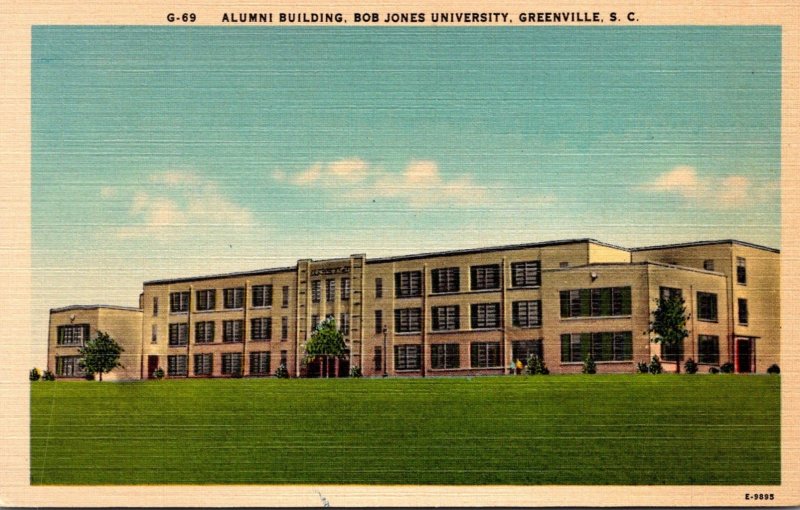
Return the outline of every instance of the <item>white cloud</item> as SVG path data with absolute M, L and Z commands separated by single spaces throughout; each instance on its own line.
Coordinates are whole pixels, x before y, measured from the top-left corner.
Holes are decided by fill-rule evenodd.
M 296 186 L 310 186 L 319 181 L 321 174 L 321 165 L 313 165 L 313 166 L 304 171 L 299 174 L 295 175 L 290 178 L 290 183 Z
M 117 188 L 116 188 L 112 186 L 103 186 L 100 190 L 100 194 L 102 198 L 107 199 L 116 197 L 118 192 Z

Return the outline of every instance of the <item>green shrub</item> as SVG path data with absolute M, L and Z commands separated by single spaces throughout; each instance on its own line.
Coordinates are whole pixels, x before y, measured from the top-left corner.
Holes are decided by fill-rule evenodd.
M 656 355 L 654 355 L 651 360 L 648 369 L 649 373 L 654 374 L 661 374 L 663 370 L 659 357 Z
M 720 371 L 718 367 L 713 367 L 713 366 L 709 368 L 709 373 L 712 374 L 718 374 Z
M 649 372 L 649 366 L 647 362 L 637 362 L 637 372 L 643 374 L 648 374 Z
M 693 374 L 697 373 L 698 369 L 698 366 L 696 362 L 691 358 L 689 358 L 685 363 L 684 367 L 685 371 L 685 373 L 689 374 Z
M 235 378 L 239 379 L 243 377 L 243 372 L 241 368 L 238 369 L 233 371 L 232 371 L 230 375 L 231 378 Z
M 165 373 L 163 369 L 159 366 L 153 373 L 153 377 L 158 380 L 160 380 L 164 377 Z
M 45 370 L 42 375 L 42 380 L 47 381 L 55 381 L 56 379 L 55 374 L 49 370 Z
M 285 379 L 289 378 L 289 374 L 286 365 L 282 363 L 278 368 L 275 373 L 275 377 L 283 379 Z
M 596 368 L 596 364 L 591 354 L 591 352 L 584 361 L 582 372 L 585 374 L 595 374 L 597 370 Z
M 734 367 L 733 363 L 729 362 L 726 363 L 720 366 L 720 372 L 725 374 L 729 374 L 734 373 Z
M 84 379 L 90 381 L 96 380 L 93 372 L 86 372 L 84 375 Z
M 38 369 L 36 368 L 32 368 L 29 374 L 29 380 L 32 381 L 37 381 L 40 379 L 41 375 Z
M 360 378 L 363 376 L 362 371 L 360 366 L 354 366 L 350 368 L 349 375 L 352 378 Z
M 770 374 L 780 374 L 780 369 L 778 365 L 777 364 L 773 364 L 767 369 L 767 373 Z
M 526 373 L 530 375 L 548 375 L 550 372 L 542 358 L 538 357 L 538 356 L 534 354 L 530 355 L 526 362 Z

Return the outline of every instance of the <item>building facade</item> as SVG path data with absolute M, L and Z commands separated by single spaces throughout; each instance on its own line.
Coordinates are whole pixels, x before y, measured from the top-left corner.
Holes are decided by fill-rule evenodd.
M 501 374 L 533 353 L 542 357 L 552 373 L 580 372 L 585 358 L 591 352 L 599 372 L 633 373 L 637 364 L 656 354 L 669 361 L 695 359 L 703 371 L 730 361 L 739 373 L 760 372 L 779 360 L 779 251 L 734 240 L 713 241 L 628 249 L 589 239 L 582 239 L 370 259 L 360 254 L 341 259 L 299 260 L 295 267 L 145 282 L 140 298 L 139 323 L 119 322 L 120 336 L 138 339 L 138 372 L 125 368 L 124 378 L 148 378 L 160 367 L 171 377 L 269 376 L 283 363 L 292 376 L 317 376 L 322 370 L 318 363 L 303 363 L 303 347 L 319 322 L 331 316 L 345 336 L 349 354 L 330 369 L 345 376 L 349 367 L 359 366 L 365 376 L 431 376 Z M 665 349 L 651 341 L 649 323 L 659 297 L 679 294 L 686 302 L 688 336 L 681 346 Z M 50 361 L 56 365 L 58 328 L 66 325 L 64 312 L 51 310 Z

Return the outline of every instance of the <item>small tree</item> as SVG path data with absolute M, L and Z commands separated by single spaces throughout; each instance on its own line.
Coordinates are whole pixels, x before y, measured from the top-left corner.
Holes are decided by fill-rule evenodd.
M 585 374 L 596 374 L 596 364 L 590 352 L 584 361 L 582 372 Z
M 120 355 L 124 350 L 114 339 L 104 332 L 98 332 L 97 337 L 88 341 L 85 346 L 79 349 L 79 353 L 82 357 L 79 361 L 79 366 L 87 372 L 99 374 L 99 381 L 103 381 L 103 373 L 107 373 L 118 367 L 123 367 L 119 362 Z
M 306 363 L 318 357 L 322 357 L 324 361 L 325 374 L 319 374 L 323 377 L 329 377 L 330 375 L 327 369 L 328 361 L 333 358 L 340 358 L 344 356 L 346 351 L 346 346 L 343 335 L 336 327 L 335 321 L 333 317 L 328 317 L 318 325 L 311 337 L 305 346 L 305 359 Z
M 666 299 L 660 297 L 657 301 L 657 307 L 653 312 L 653 317 L 650 327 L 650 331 L 656 334 L 656 337 L 651 341 L 673 347 L 678 347 L 688 335 L 686 327 L 686 317 L 685 302 L 681 296 L 673 294 Z M 676 355 L 676 372 L 680 373 L 680 360 Z
M 697 373 L 698 369 L 698 364 L 692 359 L 694 358 L 690 358 L 686 361 L 684 369 L 687 374 L 693 374 Z
M 658 375 L 662 373 L 662 366 L 658 356 L 654 355 L 652 358 L 648 368 L 650 374 Z
M 275 377 L 278 378 L 285 379 L 289 378 L 289 374 L 286 365 L 282 363 L 279 366 L 275 373 Z
M 38 369 L 36 368 L 32 368 L 29 374 L 29 380 L 32 381 L 37 381 L 40 379 L 41 375 Z

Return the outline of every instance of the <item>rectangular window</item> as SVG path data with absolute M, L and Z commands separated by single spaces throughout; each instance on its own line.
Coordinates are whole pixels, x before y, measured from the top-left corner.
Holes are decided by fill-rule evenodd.
M 541 326 L 541 301 L 536 300 L 534 301 L 516 301 L 512 303 L 512 322 L 513 326 L 527 328 L 537 327 Z
M 746 285 L 747 281 L 746 263 L 746 259 L 741 257 L 737 257 L 736 262 L 737 279 L 737 283 L 742 285 Z
M 674 297 L 677 298 L 682 298 L 682 290 L 679 288 L 663 287 L 659 287 L 659 295 L 660 299 L 664 300 L 668 300 Z
M 375 298 L 377 299 L 382 298 L 383 294 L 383 285 L 382 278 L 376 278 L 375 281 Z
M 243 338 L 243 320 L 227 320 L 223 322 L 223 343 L 233 343 L 242 342 Z
M 168 355 L 168 376 L 179 377 L 183 377 L 188 375 L 188 355 Z
M 590 353 L 596 362 L 619 361 L 632 361 L 632 332 L 606 332 L 561 334 L 561 362 L 582 362 Z
M 406 308 L 404 309 L 395 309 L 395 333 L 404 333 L 421 332 L 421 308 Z
M 289 304 L 289 286 L 283 286 L 282 289 L 282 308 L 288 308 Z
M 341 300 L 346 301 L 350 299 L 350 290 L 351 286 L 350 285 L 351 281 L 350 278 L 341 278 Z
M 349 313 L 340 313 L 340 331 L 344 336 L 348 336 L 350 332 L 350 317 Z
M 272 319 L 268 317 L 263 317 L 261 318 L 257 318 L 251 319 L 251 340 L 256 341 L 269 341 L 272 337 Z
M 158 315 L 159 307 L 159 301 L 158 297 L 153 297 L 153 315 L 154 317 Z
M 335 298 L 335 279 L 326 279 L 326 302 L 330 303 L 334 302 Z
M 748 305 L 747 299 L 738 298 L 738 323 L 741 325 L 748 325 L 749 322 Z
M 195 322 L 195 344 L 204 344 L 213 343 L 215 339 L 215 324 L 213 321 Z
M 216 289 L 209 289 L 207 290 L 200 290 L 196 291 L 196 311 L 206 311 L 215 309 L 215 305 Z
M 698 335 L 698 363 L 719 364 L 719 337 L 710 335 Z
M 718 318 L 717 301 L 717 295 L 713 293 L 697 292 L 697 304 L 698 308 L 697 313 L 698 320 L 710 321 L 717 322 Z
M 288 321 L 288 317 L 282 317 L 281 320 L 281 341 L 285 341 L 288 340 L 288 334 L 289 328 Z
M 583 362 L 583 351 L 590 352 L 591 344 L 591 334 L 561 334 L 561 362 Z
M 459 344 L 431 344 L 431 367 L 434 369 L 452 369 L 460 367 L 460 361 Z
M 222 353 L 222 369 L 221 373 L 224 375 L 242 374 L 242 353 L 236 352 L 238 353 Z
M 496 264 L 491 265 L 475 266 L 471 266 L 471 291 L 481 290 L 500 289 L 500 266 Z
M 383 358 L 382 347 L 376 346 L 374 349 L 374 371 L 383 371 Z
M 684 355 L 684 347 L 682 339 L 681 341 L 674 343 L 661 343 L 661 357 L 663 361 L 674 362 L 678 361 L 679 362 L 683 361 Z
M 512 358 L 515 362 L 520 360 L 524 366 L 527 366 L 527 361 L 530 356 L 534 355 L 540 358 L 543 358 L 543 344 L 542 340 L 528 340 L 524 341 L 512 341 Z
M 496 328 L 500 327 L 500 307 L 499 303 L 481 303 L 479 304 L 471 304 L 471 329 L 481 329 Z
M 418 271 L 395 272 L 395 296 L 398 298 L 402 298 L 417 297 L 421 295 L 422 272 Z
M 83 346 L 85 341 L 89 340 L 90 330 L 90 324 L 73 324 L 71 325 L 59 326 L 57 329 L 57 345 L 64 346 Z
M 251 292 L 252 301 L 251 306 L 254 307 L 271 307 L 273 298 L 273 285 L 258 285 L 252 287 Z
M 208 376 L 212 375 L 213 369 L 213 353 L 209 353 L 205 354 L 194 354 L 194 375 L 199 376 Z
M 169 325 L 169 337 L 168 346 L 182 346 L 187 345 L 188 341 L 188 323 L 173 323 Z
M 78 377 L 83 375 L 84 371 L 79 364 L 80 356 L 58 356 L 56 359 L 56 375 L 62 377 Z
M 431 311 L 432 321 L 432 329 L 435 331 L 456 330 L 460 330 L 460 309 L 458 305 L 452 305 L 450 306 L 444 306 L 432 307 Z
M 244 288 L 234 288 L 224 289 L 224 309 L 235 309 L 242 308 L 243 306 Z
M 560 291 L 561 318 L 610 316 L 623 316 L 631 314 L 631 287 L 611 287 L 609 288 L 583 289 Z
M 250 369 L 249 371 L 250 375 L 268 375 L 270 372 L 271 356 L 271 352 L 250 352 Z
M 511 263 L 512 283 L 512 287 L 537 287 L 541 285 L 541 265 L 540 261 L 524 261 L 526 262 Z
M 421 349 L 419 345 L 399 345 L 394 347 L 395 353 L 395 371 L 414 370 L 419 370 L 421 365 Z
M 320 321 L 319 320 L 319 315 L 315 314 L 314 313 L 311 317 L 311 327 L 312 331 L 317 329 L 318 326 Z
M 375 323 L 375 333 L 379 333 L 383 332 L 383 315 L 382 310 L 376 310 L 374 311 Z
M 282 365 L 288 368 L 288 351 L 286 350 L 281 350 L 280 353 L 280 365 Z
M 319 303 L 321 300 L 321 283 L 318 279 L 311 282 L 312 303 Z
M 451 268 L 435 269 L 431 271 L 432 293 L 446 293 L 459 292 L 460 288 L 460 269 L 457 267 L 449 267 Z
M 188 312 L 190 292 L 187 291 L 183 292 L 176 292 L 170 293 L 170 313 L 177 313 Z
M 156 324 L 152 324 L 151 331 L 151 342 L 152 344 L 156 344 L 158 340 L 158 327 Z
M 703 261 L 703 266 L 704 270 L 710 271 L 714 271 L 714 260 L 710 259 L 708 259 Z
M 501 366 L 500 361 L 500 346 L 499 342 L 475 342 L 471 344 L 471 368 L 491 368 Z

